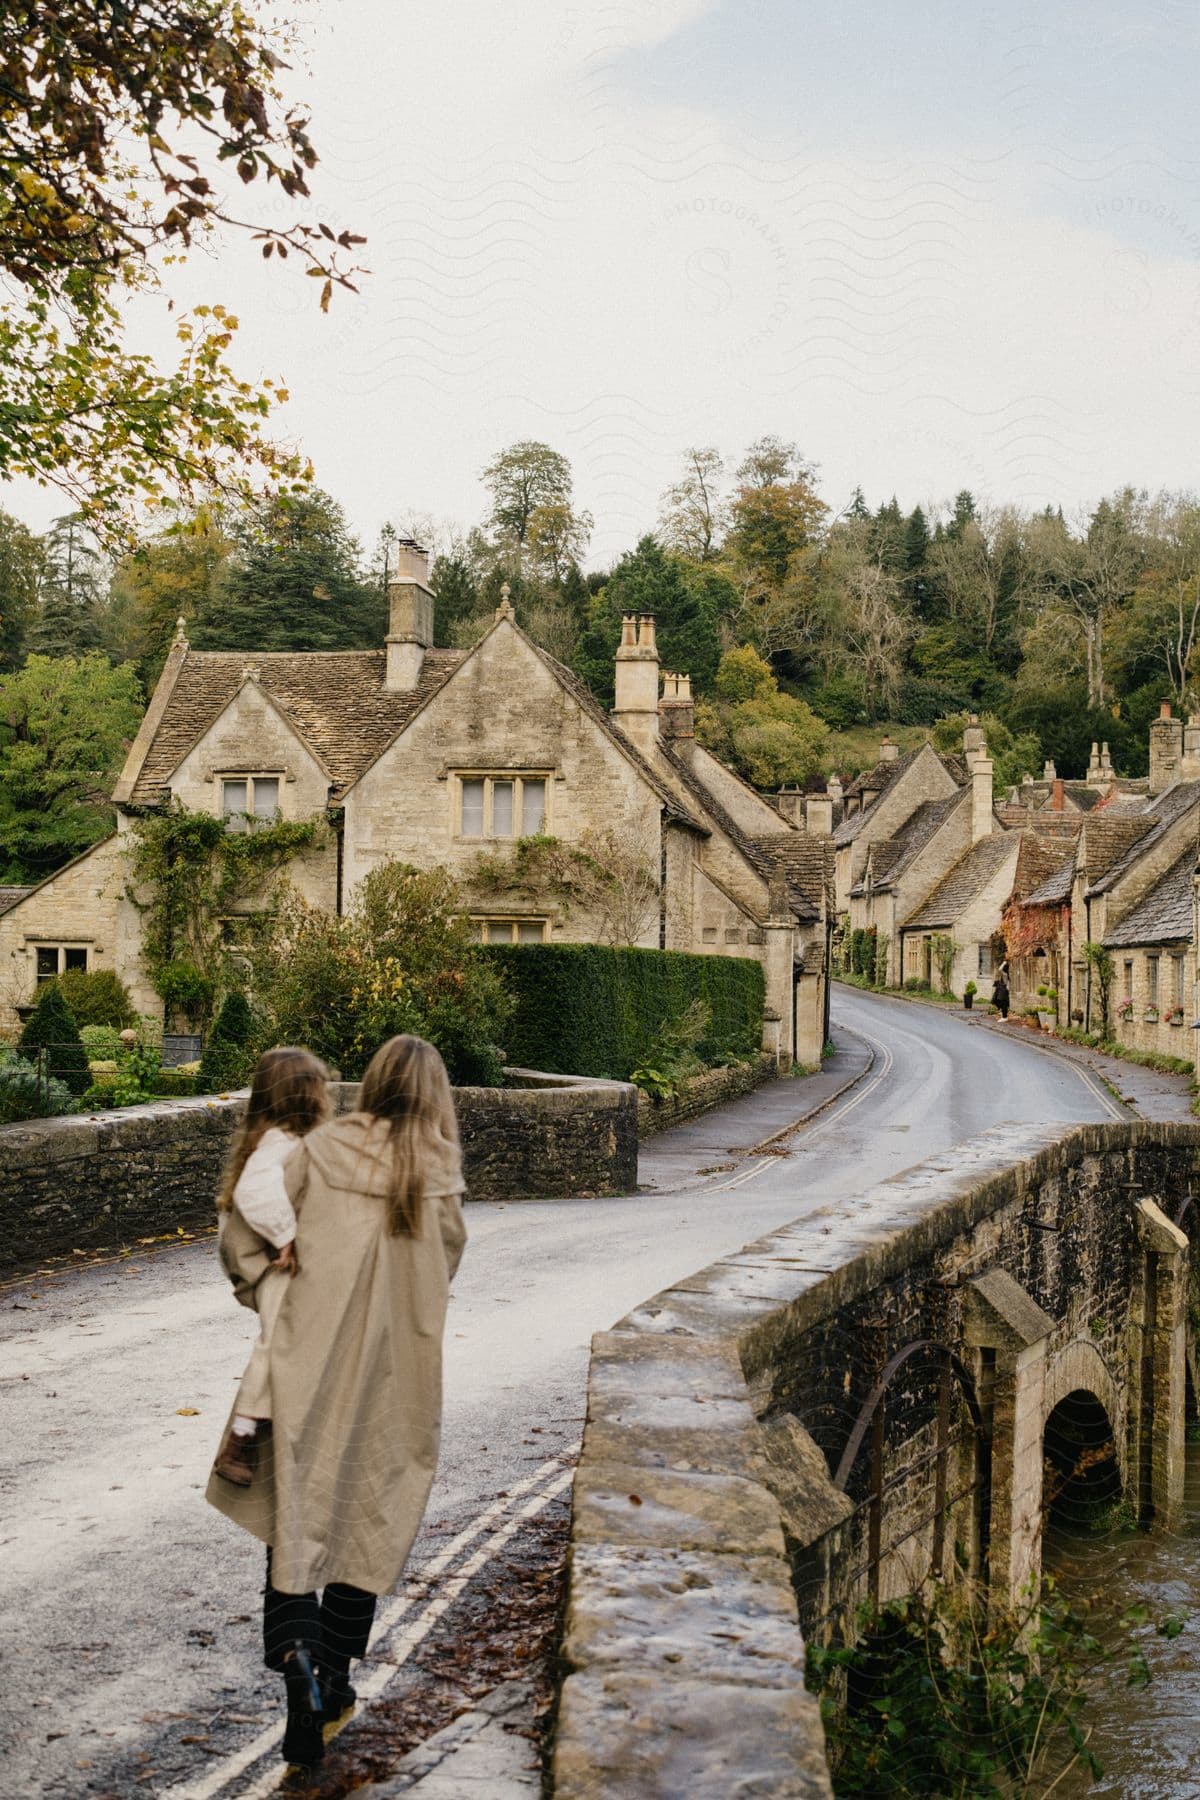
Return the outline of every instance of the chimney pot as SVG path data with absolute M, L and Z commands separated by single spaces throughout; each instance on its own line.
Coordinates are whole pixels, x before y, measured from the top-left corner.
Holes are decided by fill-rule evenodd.
M 1159 717 L 1162 719 L 1169 719 L 1172 715 L 1172 708 L 1170 700 L 1163 700 L 1160 704 Z
M 412 691 L 418 685 L 426 651 L 433 645 L 433 596 L 428 587 L 429 563 L 427 552 L 414 539 L 400 539 L 396 545 L 396 568 L 388 583 L 389 629 L 386 641 L 386 687 L 391 691 Z

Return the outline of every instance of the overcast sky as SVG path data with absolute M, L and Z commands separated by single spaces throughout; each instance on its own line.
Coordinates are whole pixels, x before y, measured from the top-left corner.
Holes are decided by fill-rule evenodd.
M 483 510 L 479 471 L 495 449 L 521 436 L 545 439 L 572 459 L 579 501 L 596 515 L 591 562 L 608 560 L 651 527 L 684 445 L 717 443 L 734 462 L 749 439 L 768 431 L 796 440 L 820 468 L 822 493 L 836 511 L 860 483 L 871 501 L 939 503 L 964 485 L 994 500 L 1079 508 L 1121 483 L 1192 487 L 1200 383 L 1200 131 L 1194 95 L 1200 16 L 1194 5 L 1022 4 L 712 0 L 308 0 L 309 71 L 293 85 L 312 103 L 322 217 L 366 233 L 370 278 L 321 317 L 309 282 L 238 248 L 184 276 L 191 296 L 226 300 L 241 316 L 239 365 L 286 378 L 292 397 L 283 421 L 368 542 L 384 519 L 427 513 L 472 524 Z M 17 509 L 39 525 L 59 507 L 29 495 Z

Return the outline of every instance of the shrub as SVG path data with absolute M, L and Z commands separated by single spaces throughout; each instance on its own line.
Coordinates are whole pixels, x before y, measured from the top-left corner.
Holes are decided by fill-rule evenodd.
M 41 990 L 34 1010 L 24 1029 L 19 1044 L 22 1056 L 32 1063 L 38 1063 L 47 1075 L 64 1082 L 73 1095 L 80 1097 L 91 1084 L 87 1055 L 74 1019 L 57 982 L 45 983 Z
M 154 982 L 155 988 L 164 1001 L 168 1013 L 192 1020 L 205 1020 L 210 1016 L 216 990 L 215 982 L 192 961 L 186 958 L 173 958 L 162 965 L 157 972 Z
M 56 978 L 56 983 L 79 1028 L 111 1027 L 117 1030 L 133 1027 L 138 1021 L 128 989 L 113 969 L 67 970 Z
M 111 1025 L 90 1024 L 81 1026 L 79 1034 L 91 1065 L 101 1062 L 111 1062 L 115 1065 L 123 1050 L 119 1030 Z
M 650 1059 L 665 1030 L 679 1026 L 695 1001 L 708 1007 L 708 1022 L 694 1052 L 704 1066 L 754 1056 L 761 1046 L 764 988 L 762 966 L 750 959 L 622 947 L 544 944 L 523 946 L 490 946 L 482 953 L 504 974 L 515 996 L 516 1010 L 506 1033 L 509 1062 L 549 1071 L 628 1080 L 634 1070 L 656 1067 Z
M 245 995 L 235 990 L 228 995 L 223 1003 L 203 1052 L 195 1087 L 196 1091 L 210 1093 L 241 1086 L 247 1081 L 256 1059 L 253 1046 L 254 1018 Z
M 36 1118 L 57 1116 L 74 1110 L 75 1099 L 71 1089 L 62 1080 L 44 1078 L 32 1064 L 20 1058 L 13 1058 L 0 1065 L 0 1125 Z
M 160 1068 L 154 1077 L 153 1090 L 156 1095 L 165 1096 L 187 1096 L 196 1092 L 196 1075 L 176 1068 Z
M 379 1047 L 396 1033 L 414 1032 L 437 1046 L 456 1085 L 501 1085 L 504 1061 L 498 1044 L 512 1006 L 502 976 L 474 940 L 456 884 L 444 871 L 421 872 L 398 863 L 383 863 L 372 870 L 354 892 L 349 912 L 340 918 L 293 900 L 283 906 L 255 955 L 256 999 L 265 1011 L 275 1041 L 304 1044 L 350 1079 L 358 1078 Z

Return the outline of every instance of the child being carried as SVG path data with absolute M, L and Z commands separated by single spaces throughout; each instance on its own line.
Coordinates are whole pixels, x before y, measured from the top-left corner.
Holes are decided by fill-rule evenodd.
M 298 1048 L 278 1048 L 263 1053 L 254 1072 L 246 1115 L 236 1137 L 219 1199 L 218 1248 L 238 1300 L 258 1311 L 261 1329 L 238 1388 L 232 1421 L 214 1465 L 217 1474 L 240 1487 L 251 1485 L 259 1443 L 269 1430 L 272 1413 L 269 1354 L 271 1338 L 291 1277 L 299 1271 L 295 1253 L 296 1216 L 284 1184 L 284 1166 L 300 1139 L 326 1118 L 328 1111 L 328 1071 L 316 1057 Z

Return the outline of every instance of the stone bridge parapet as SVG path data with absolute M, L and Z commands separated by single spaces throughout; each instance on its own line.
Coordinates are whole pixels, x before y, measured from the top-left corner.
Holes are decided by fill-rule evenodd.
M 1048 1420 L 1068 1397 L 1083 1394 L 1111 1428 L 1105 1452 L 1144 1523 L 1168 1522 L 1181 1499 L 1189 1298 L 1196 1285 L 1185 1231 L 1200 1214 L 1186 1205 L 1200 1157 L 1200 1126 L 1142 1124 L 998 1128 L 844 1204 L 806 1195 L 818 1217 L 786 1226 L 657 1295 L 594 1341 L 584 1447 L 577 1475 L 554 1792 L 565 1800 L 594 1800 L 615 1793 L 696 1798 L 740 1791 L 802 1797 L 830 1795 L 817 1702 L 803 1690 L 803 1638 L 846 1635 L 860 1601 L 909 1592 L 931 1574 L 974 1573 L 1007 1601 L 1039 1577 Z

